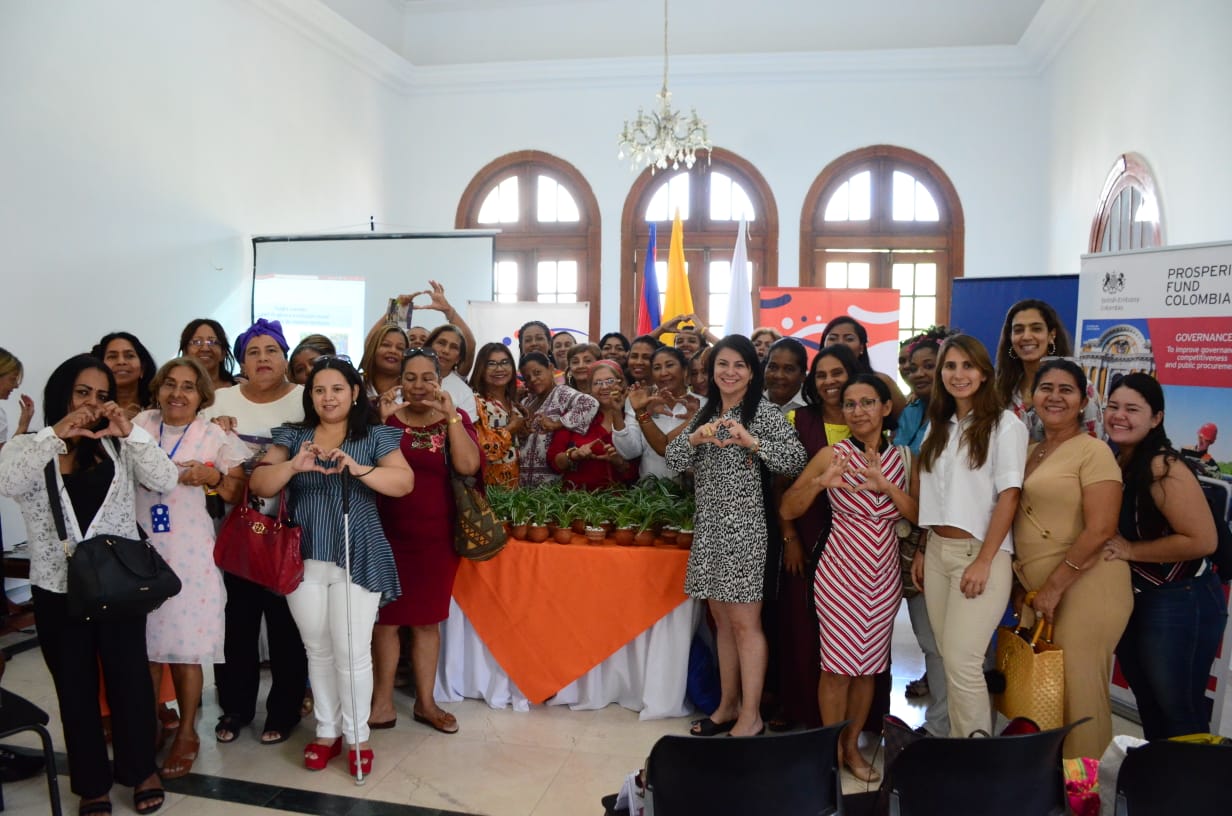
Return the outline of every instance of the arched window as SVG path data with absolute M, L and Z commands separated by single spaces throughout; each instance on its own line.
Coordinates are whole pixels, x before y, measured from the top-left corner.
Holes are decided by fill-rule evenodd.
M 927 157 L 901 147 L 877 145 L 850 152 L 830 163 L 812 184 L 802 208 L 800 247 L 800 285 L 831 288 L 891 288 L 900 290 L 900 338 L 908 338 L 935 324 L 948 323 L 951 279 L 963 276 L 963 213 L 956 191 L 945 173 Z
M 1163 246 L 1163 221 L 1153 178 L 1145 159 L 1137 153 L 1127 153 L 1118 157 L 1106 180 L 1100 197 L 1099 208 L 1093 220 L 1089 245 L 1089 252 L 1114 252 Z
M 657 224 L 657 273 L 662 296 L 665 282 L 672 223 L 677 208 L 682 220 L 686 264 L 696 313 L 718 337 L 724 334 L 731 280 L 731 264 L 740 218 L 746 219 L 751 290 L 754 294 L 759 287 L 778 284 L 778 216 L 774 199 L 763 177 L 750 163 L 725 149 L 712 148 L 708 162 L 699 160 L 692 169 L 651 173 L 645 169 L 632 186 L 625 203 L 622 222 L 621 303 L 621 328 L 627 335 L 635 328 L 638 296 L 651 223 Z M 756 321 L 757 301 L 754 297 L 754 315 Z
M 596 197 L 580 172 L 566 161 L 540 151 L 522 151 L 500 157 L 479 171 L 463 193 L 454 222 L 457 228 L 500 228 L 494 243 L 493 300 L 500 302 L 532 301 L 556 303 L 590 301 L 590 336 L 598 337 L 600 305 L 599 267 L 600 259 L 600 218 Z

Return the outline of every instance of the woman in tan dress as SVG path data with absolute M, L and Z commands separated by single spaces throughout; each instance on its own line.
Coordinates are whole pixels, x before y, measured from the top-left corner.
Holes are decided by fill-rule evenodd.
M 1064 757 L 1100 757 L 1112 738 L 1109 698 L 1110 669 L 1114 650 L 1129 619 L 1133 604 L 1129 567 L 1124 561 L 1104 561 L 1100 556 L 1103 544 L 1115 533 L 1122 493 L 1119 468 L 1108 445 L 1086 434 L 1081 421 L 1086 403 L 1087 380 L 1078 366 L 1067 360 L 1052 360 L 1041 365 L 1033 391 L 1033 406 L 1044 427 L 1044 440 L 1029 448 L 1021 499 L 1014 525 L 1016 552 L 1015 570 L 1027 591 L 1037 591 L 1033 610 L 1055 625 L 1054 642 L 1064 650 L 1065 690 L 1064 720 L 1068 723 L 1087 716 L 1093 719 L 1072 731 L 1064 742 Z

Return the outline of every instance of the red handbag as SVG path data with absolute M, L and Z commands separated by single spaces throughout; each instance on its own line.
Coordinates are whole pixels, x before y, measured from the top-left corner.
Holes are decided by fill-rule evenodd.
M 303 579 L 304 569 L 301 547 L 301 529 L 290 521 L 286 510 L 285 491 L 279 494 L 279 512 L 277 518 L 272 518 L 251 507 L 247 485 L 242 501 L 235 506 L 225 520 L 217 536 L 214 551 L 215 564 L 222 570 L 264 587 L 280 595 L 286 595 L 296 589 Z

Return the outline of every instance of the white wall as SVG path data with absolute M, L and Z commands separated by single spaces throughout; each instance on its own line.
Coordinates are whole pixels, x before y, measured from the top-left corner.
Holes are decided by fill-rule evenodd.
M 891 73 L 820 71 L 758 82 L 735 78 L 730 71 L 708 82 L 692 71 L 686 81 L 672 81 L 675 104 L 695 108 L 707 120 L 714 143 L 750 160 L 766 179 L 776 199 L 780 221 L 779 280 L 786 285 L 797 284 L 800 211 L 809 186 L 827 164 L 845 152 L 871 144 L 890 143 L 918 151 L 939 163 L 954 183 L 966 214 L 966 274 L 970 276 L 1037 274 L 1043 266 L 1045 129 L 1037 75 L 1007 72 L 957 77 L 945 72 Z M 626 162 L 617 161 L 616 137 L 625 120 L 655 101 L 656 81 L 571 82 L 568 64 L 558 71 L 566 79 L 521 90 L 503 81 L 486 88 L 473 83 L 443 93 L 414 95 L 409 103 L 413 121 L 427 123 L 410 134 L 415 148 L 438 159 L 415 162 L 412 219 L 417 223 L 439 218 L 441 227 L 450 226 L 460 195 L 475 172 L 496 157 L 518 149 L 541 149 L 571 162 L 588 179 L 598 200 L 602 219 L 602 329 L 618 326 L 621 214 L 633 177 Z
M 25 391 L 35 396 L 41 419 L 41 390 L 53 366 L 90 346 L 109 330 L 129 329 L 142 338 L 160 362 L 174 354 L 182 325 L 195 316 L 216 315 L 233 332 L 248 322 L 252 234 L 321 231 L 368 220 L 404 222 L 406 155 L 401 147 L 406 99 L 277 20 L 261 4 L 242 0 L 60 0 L 5 2 L 0 15 L 0 222 L 5 226 L 0 251 L 4 311 L 0 342 L 26 363 Z M 8 414 L 15 421 L 16 403 L 10 400 Z
M 1091 221 L 1097 209 L 1101 188 L 1118 154 L 1134 151 L 1144 155 L 1154 173 L 1164 221 L 1166 242 L 1175 245 L 1232 239 L 1227 202 L 1232 185 L 1232 163 L 1227 156 L 1232 124 L 1232 52 L 1227 45 L 1227 33 L 1232 30 L 1232 4 L 1224 0 L 1178 0 L 1164 4 L 1147 0 L 1100 0 L 1043 76 L 1050 128 L 1049 190 L 1046 205 L 1047 271 L 1058 274 L 1078 272 L 1080 254 L 1087 252 Z

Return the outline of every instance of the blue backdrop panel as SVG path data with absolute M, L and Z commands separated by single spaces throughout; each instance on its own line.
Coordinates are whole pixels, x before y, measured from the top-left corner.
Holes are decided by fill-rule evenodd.
M 994 278 L 959 278 L 952 281 L 952 293 L 949 328 L 958 329 L 981 340 L 995 360 L 996 346 L 1006 313 L 1011 305 L 1020 300 L 1030 298 L 1043 300 L 1054 307 L 1070 335 L 1071 341 L 1075 341 L 1077 322 L 1078 275 L 1029 276 Z

